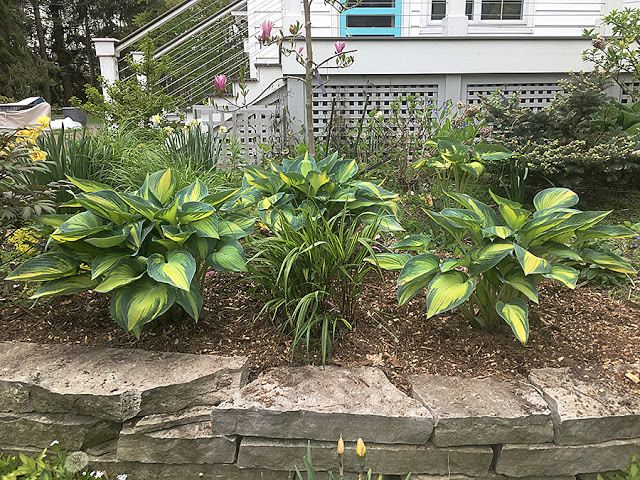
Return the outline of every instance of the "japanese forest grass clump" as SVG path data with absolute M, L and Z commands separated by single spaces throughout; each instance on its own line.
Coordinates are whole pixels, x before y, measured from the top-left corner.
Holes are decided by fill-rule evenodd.
M 254 219 L 227 210 L 227 206 L 234 205 L 238 190 L 209 194 L 207 187 L 198 180 L 176 193 L 176 181 L 171 170 L 163 170 L 149 175 L 139 189 L 132 193 L 118 192 L 105 185 L 87 180 L 69 179 L 83 192 L 75 195 L 74 206 L 84 209 L 78 214 L 41 216 L 39 221 L 54 228 L 48 240 L 46 252 L 28 260 L 6 277 L 11 280 L 45 282 L 32 298 L 37 298 L 75 293 L 90 289 L 111 295 L 111 315 L 118 324 L 138 337 L 145 325 L 169 311 L 173 319 L 185 312 L 197 321 L 203 304 L 202 295 L 204 279 L 209 268 L 220 271 L 244 271 L 246 261 L 243 249 L 238 240 L 252 231 Z
M 488 206 L 465 194 L 447 193 L 462 208 L 446 208 L 439 213 L 426 211 L 427 215 L 452 236 L 457 246 L 458 257 L 441 259 L 425 249 L 429 242 L 421 235 L 409 237 L 390 247 L 395 250 L 415 250 L 418 255 L 388 253 L 375 255 L 366 259 L 388 270 L 401 270 L 398 280 L 398 300 L 400 304 L 406 303 L 426 288 L 427 314 L 428 318 L 456 307 L 473 326 L 492 331 L 502 319 L 509 325 L 520 342 L 525 344 L 529 338 L 528 301 L 538 303 L 537 285 L 544 279 L 554 280 L 572 289 L 576 286 L 580 266 L 591 263 L 616 272 L 635 273 L 634 269 L 627 260 L 609 252 L 599 252 L 587 247 L 588 242 L 595 239 L 611 239 L 634 236 L 634 232 L 622 226 L 597 225 L 612 212 L 605 211 L 583 212 L 574 208 L 580 198 L 572 191 L 565 188 L 551 188 L 539 192 L 534 199 L 535 213 L 524 209 L 521 204 L 491 194 L 498 207 L 498 213 Z

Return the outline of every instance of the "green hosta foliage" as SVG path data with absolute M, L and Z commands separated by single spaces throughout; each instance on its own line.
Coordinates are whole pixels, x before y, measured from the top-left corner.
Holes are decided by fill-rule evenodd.
M 485 171 L 484 163 L 488 161 L 498 161 L 513 155 L 511 151 L 499 145 L 480 143 L 470 146 L 455 138 L 449 137 L 436 137 L 427 141 L 425 145 L 431 148 L 432 156 L 414 162 L 411 166 L 416 169 L 424 168 L 435 175 L 435 186 L 438 194 L 444 193 L 453 185 L 457 193 L 466 193 L 469 179 L 478 179 Z
M 403 229 L 398 222 L 399 212 L 397 202 L 397 195 L 371 182 L 354 180 L 359 168 L 355 160 L 341 158 L 335 153 L 317 162 L 307 153 L 295 159 L 285 159 L 282 165 L 271 164 L 271 169 L 250 166 L 246 168 L 243 184 L 250 189 L 243 196 L 245 201 L 256 202 L 260 218 L 270 227 L 278 229 L 283 221 L 290 224 L 296 229 L 302 228 L 305 218 L 304 210 L 314 219 L 321 217 L 331 219 L 346 209 L 346 221 L 350 222 L 353 218 L 358 217 L 369 223 L 378 223 L 380 231 L 399 231 Z
M 598 111 L 591 120 L 591 124 L 602 131 L 613 131 L 620 130 L 629 135 L 637 134 L 640 130 L 640 101 L 634 103 L 630 105 L 626 105 L 613 99 L 609 106 Z
M 43 216 L 40 221 L 55 228 L 49 239 L 47 252 L 25 261 L 7 279 L 45 282 L 32 298 L 74 293 L 90 289 L 111 295 L 111 314 L 119 325 L 138 336 L 143 326 L 175 306 L 180 307 L 197 321 L 202 304 L 202 284 L 209 268 L 222 271 L 244 271 L 246 261 L 242 247 L 238 241 L 252 230 L 253 221 L 239 214 L 226 211 L 224 205 L 235 201 L 239 191 L 227 191 L 210 195 L 205 185 L 198 181 L 177 192 L 175 179 L 171 170 L 164 170 L 149 175 L 142 186 L 135 193 L 122 193 L 92 181 L 69 178 L 83 192 L 76 195 L 74 202 L 85 210 L 74 215 Z
M 398 282 L 398 300 L 402 305 L 426 288 L 428 317 L 459 307 L 464 316 L 474 325 L 490 330 L 502 319 L 510 325 L 516 337 L 524 344 L 529 336 L 528 301 L 538 302 L 537 284 L 545 278 L 555 280 L 570 288 L 575 288 L 579 273 L 577 267 L 583 264 L 595 264 L 616 272 L 633 273 L 634 269 L 627 260 L 609 252 L 598 252 L 583 246 L 590 240 L 601 238 L 611 239 L 633 236 L 634 232 L 624 227 L 598 225 L 610 212 L 583 212 L 574 208 L 578 201 L 578 196 L 567 188 L 551 188 L 539 192 L 534 199 L 535 212 L 530 212 L 518 204 L 491 193 L 498 206 L 498 212 L 468 195 L 455 193 L 448 194 L 462 208 L 447 208 L 438 213 L 427 211 L 428 216 L 450 234 L 457 242 L 459 254 L 457 258 L 442 259 L 424 250 L 425 240 L 419 236 L 406 239 L 390 248 L 418 251 L 417 256 L 399 255 L 378 256 L 378 262 L 382 268 L 401 270 Z

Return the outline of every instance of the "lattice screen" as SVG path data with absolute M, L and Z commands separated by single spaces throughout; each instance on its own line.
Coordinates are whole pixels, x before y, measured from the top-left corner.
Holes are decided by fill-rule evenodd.
M 320 90 L 315 90 L 313 96 L 314 131 L 321 132 L 329 123 L 333 98 L 336 97 L 336 116 L 340 116 L 347 128 L 355 128 L 362 117 L 366 96 L 370 96 L 367 106 L 367 112 L 381 111 L 387 116 L 391 111 L 391 104 L 399 100 L 400 96 L 405 97 L 416 95 L 423 101 L 430 102 L 437 102 L 438 84 L 381 85 L 361 84 L 353 85 L 326 85 L 327 93 L 323 94 Z M 401 112 L 406 113 L 406 101 L 401 104 Z
M 489 96 L 494 92 L 501 89 L 506 95 L 510 95 L 521 90 L 520 97 L 522 107 L 530 108 L 535 111 L 539 110 L 549 105 L 556 93 L 563 89 L 556 83 L 547 82 L 543 83 L 509 83 L 505 84 L 497 83 L 476 83 L 467 85 L 467 104 L 479 104 L 480 100 L 477 95 Z
M 621 93 L 620 98 L 620 102 L 624 104 L 628 104 L 632 103 L 632 99 L 629 95 L 622 93 L 622 90 L 620 89 Z M 636 82 L 632 83 L 628 82 L 626 85 L 633 90 L 640 91 L 640 83 Z

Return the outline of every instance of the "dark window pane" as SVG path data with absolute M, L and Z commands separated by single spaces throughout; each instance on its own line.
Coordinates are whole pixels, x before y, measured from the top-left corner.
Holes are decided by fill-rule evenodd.
M 374 27 L 383 28 L 391 28 L 395 26 L 395 17 L 387 15 L 347 15 L 346 18 L 347 19 L 346 24 L 347 27 L 360 28 Z
M 504 0 L 503 5 L 502 19 L 507 20 L 517 20 L 522 19 L 522 1 L 518 0 Z
M 347 0 L 347 7 L 351 7 L 380 8 L 395 8 L 395 0 Z
M 434 20 L 441 20 L 445 17 L 446 11 L 446 0 L 432 0 L 432 4 L 431 19 Z
M 501 1 L 482 1 L 482 9 L 481 20 L 497 20 L 501 19 Z
M 482 11 L 481 18 L 484 20 L 517 20 L 522 19 L 523 0 L 515 0 L 485 1 L 483 0 L 482 5 Z
M 466 3 L 465 13 L 470 20 L 473 18 L 473 14 L 474 0 L 467 0 Z

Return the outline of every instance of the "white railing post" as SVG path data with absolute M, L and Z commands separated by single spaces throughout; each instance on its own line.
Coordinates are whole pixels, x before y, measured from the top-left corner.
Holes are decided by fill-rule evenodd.
M 442 22 L 443 34 L 447 36 L 466 36 L 468 31 L 468 18 L 466 15 L 466 0 L 447 0 L 446 5 L 446 15 Z
M 108 85 L 119 79 L 117 57 L 115 45 L 118 40 L 113 38 L 93 38 L 94 47 L 99 60 L 100 70 L 100 74 Z M 106 90 L 103 93 L 108 102 L 108 96 Z
M 603 0 L 601 8 L 601 17 L 605 16 L 614 10 L 624 10 L 624 0 Z M 608 37 L 612 35 L 612 27 L 604 25 L 600 23 L 599 25 L 599 30 L 601 35 Z M 602 18 L 598 21 L 601 22 Z

